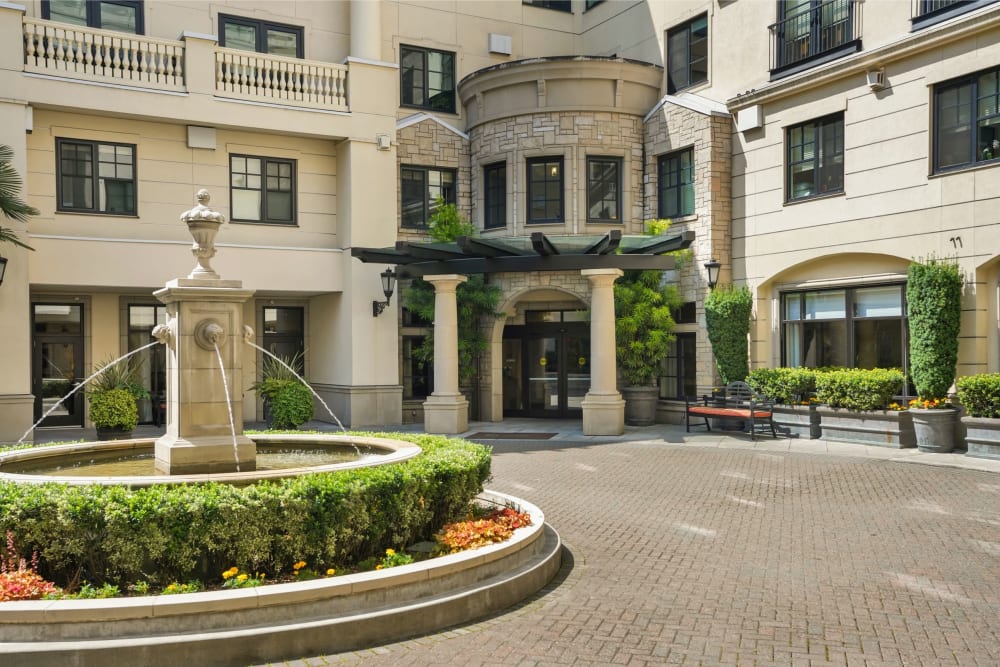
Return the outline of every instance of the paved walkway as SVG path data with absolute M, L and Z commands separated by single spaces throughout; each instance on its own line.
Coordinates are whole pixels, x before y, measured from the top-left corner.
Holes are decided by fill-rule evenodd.
M 686 434 L 679 426 L 632 430 L 618 438 L 586 438 L 573 423 L 509 420 L 502 425 L 474 423 L 468 434 L 517 430 L 525 439 L 494 438 L 493 489 L 523 497 L 541 507 L 566 544 L 565 564 L 555 581 L 538 595 L 501 614 L 428 636 L 351 653 L 298 658 L 284 663 L 293 667 L 339 664 L 390 665 L 732 665 L 1000 666 L 1000 462 L 816 441 L 758 439 L 712 433 Z

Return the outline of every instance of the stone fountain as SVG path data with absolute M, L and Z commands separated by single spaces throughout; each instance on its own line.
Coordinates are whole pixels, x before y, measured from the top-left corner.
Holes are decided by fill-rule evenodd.
M 167 417 L 165 434 L 155 441 L 155 467 L 158 473 L 171 475 L 253 471 L 256 465 L 256 445 L 243 432 L 242 400 L 231 400 L 226 387 L 242 387 L 244 339 L 254 336 L 252 330 L 243 324 L 243 305 L 255 292 L 243 288 L 241 280 L 224 280 L 209 264 L 216 253 L 214 239 L 225 219 L 224 215 L 208 207 L 211 195 L 203 189 L 197 193 L 198 205 L 180 215 L 195 240 L 191 249 L 198 263 L 187 277 L 172 280 L 154 294 L 167 308 L 166 323 L 155 328 L 153 334 L 166 348 Z

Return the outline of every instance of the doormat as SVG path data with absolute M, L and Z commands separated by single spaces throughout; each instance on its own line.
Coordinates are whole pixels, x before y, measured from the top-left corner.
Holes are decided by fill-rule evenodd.
M 512 439 L 535 440 L 544 440 L 549 439 L 557 435 L 557 433 L 533 432 L 478 432 L 465 437 L 469 439 Z

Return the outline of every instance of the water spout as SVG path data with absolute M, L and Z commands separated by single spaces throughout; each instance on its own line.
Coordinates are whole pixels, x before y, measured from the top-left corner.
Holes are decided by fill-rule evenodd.
M 229 387 L 222 356 L 218 343 L 214 342 L 214 347 L 219 364 L 219 367 L 223 382 L 224 389 L 226 397 L 226 402 L 233 441 L 233 450 L 236 468 L 236 472 L 240 472 L 239 454 L 237 437 L 232 407 L 232 398 L 230 394 Z

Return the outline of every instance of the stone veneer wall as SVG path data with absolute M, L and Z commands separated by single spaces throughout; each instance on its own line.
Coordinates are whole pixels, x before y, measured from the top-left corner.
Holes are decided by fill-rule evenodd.
M 400 168 L 404 165 L 413 165 L 445 169 L 457 169 L 457 184 L 456 201 L 460 214 L 467 218 L 471 216 L 470 202 L 471 184 L 469 175 L 470 155 L 469 142 L 462 136 L 432 120 L 428 119 L 398 130 L 396 135 L 397 149 L 397 163 Z M 401 224 L 401 188 L 397 188 L 397 207 L 400 217 L 396 219 L 399 232 L 399 240 L 407 241 L 427 240 L 425 231 L 408 228 L 403 228 Z M 401 182 L 398 176 L 401 172 L 397 168 L 397 181 Z

